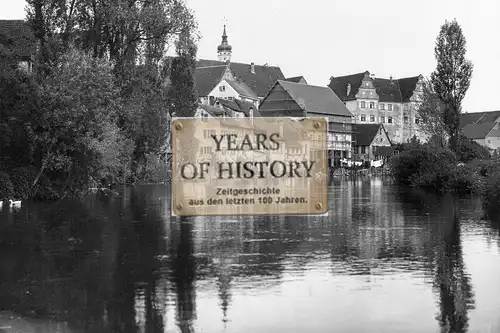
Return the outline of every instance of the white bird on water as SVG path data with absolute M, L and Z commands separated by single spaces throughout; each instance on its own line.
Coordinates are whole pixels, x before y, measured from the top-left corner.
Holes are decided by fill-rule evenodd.
M 17 208 L 21 206 L 21 200 L 14 200 L 10 199 L 9 201 L 12 207 L 16 207 Z

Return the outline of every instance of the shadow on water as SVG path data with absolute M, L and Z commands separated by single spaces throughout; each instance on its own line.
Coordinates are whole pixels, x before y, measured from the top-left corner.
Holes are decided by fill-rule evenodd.
M 277 300 L 266 296 L 287 284 L 298 281 L 314 272 L 320 272 L 340 288 L 340 281 L 355 281 L 360 277 L 384 279 L 390 285 L 392 279 L 421 279 L 436 294 L 437 304 L 431 310 L 439 312 L 432 324 L 441 327 L 442 332 L 467 333 L 470 311 L 475 305 L 472 283 L 463 259 L 461 214 L 468 214 L 470 203 L 448 196 L 439 197 L 414 189 L 399 189 L 378 179 L 361 178 L 350 182 L 333 180 L 330 192 L 330 212 L 328 217 L 277 216 L 273 217 L 171 218 L 169 190 L 163 186 L 126 188 L 119 197 L 92 197 L 82 201 L 66 201 L 50 211 L 44 204 L 28 204 L 16 213 L 0 211 L 0 328 L 4 325 L 1 311 L 36 320 L 67 322 L 68 332 L 198 332 L 220 332 L 227 326 L 231 331 L 251 332 L 235 319 L 247 310 L 248 296 L 262 300 L 262 309 Z M 315 309 L 302 308 L 307 314 L 305 320 L 295 322 L 303 332 L 311 327 L 304 323 L 315 319 L 325 331 L 333 329 L 329 316 L 322 318 Z M 283 291 L 283 296 L 299 308 L 303 302 Z M 217 298 L 218 308 L 205 307 L 212 294 Z M 367 299 L 380 297 L 379 290 L 364 291 Z M 278 315 L 272 329 L 279 331 L 283 322 Z M 366 331 L 368 326 L 354 322 L 355 331 Z M 337 297 L 334 291 L 326 289 L 327 297 Z M 340 323 L 339 331 L 346 331 L 347 323 Z M 411 321 L 412 317 L 402 317 L 403 321 Z M 419 324 L 408 322 L 406 328 Z
M 32 203 L 23 206 L 21 210 L 13 214 L 2 212 L 0 216 L 0 274 L 2 278 L 0 285 L 0 311 L 9 312 L 9 327 L 17 327 L 23 319 L 25 324 L 39 327 L 37 320 L 68 322 L 66 332 L 80 331 L 85 332 L 136 332 L 142 324 L 147 332 L 158 332 L 163 330 L 162 310 L 157 305 L 166 303 L 159 300 L 162 296 L 159 273 L 158 255 L 166 252 L 162 234 L 164 224 L 157 207 L 144 205 L 148 200 L 143 193 L 129 193 L 130 197 L 95 197 L 80 201 L 64 201 L 51 211 L 46 205 Z M 0 326 L 5 325 L 4 320 L 0 315 Z M 12 318 L 18 318 L 15 324 Z

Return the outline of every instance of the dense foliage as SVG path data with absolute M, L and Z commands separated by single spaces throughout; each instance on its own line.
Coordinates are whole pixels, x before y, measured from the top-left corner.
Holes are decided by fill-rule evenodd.
M 488 150 L 464 137 L 460 137 L 457 154 L 439 145 L 435 145 L 431 142 L 423 144 L 414 138 L 408 142 L 397 146 L 399 153 L 391 161 L 391 167 L 395 181 L 401 185 L 431 189 L 440 192 L 454 191 L 461 193 L 471 193 L 481 195 L 489 218 L 500 217 L 500 158 L 496 156 L 491 157 Z
M 91 187 L 128 182 L 165 182 L 167 175 L 165 161 L 170 116 L 176 112 L 188 117 L 195 113 L 197 99 L 193 77 L 196 55 L 196 23 L 192 14 L 181 0 L 131 1 L 116 0 L 68 2 L 29 0 L 28 5 L 28 18 L 33 34 L 26 32 L 25 38 L 0 34 L 0 199 L 19 198 L 52 199 L 67 195 L 79 195 Z M 18 68 L 19 40 L 25 43 L 31 39 L 33 45 L 38 44 L 34 73 L 27 73 Z M 167 57 L 168 46 L 176 45 L 177 57 Z

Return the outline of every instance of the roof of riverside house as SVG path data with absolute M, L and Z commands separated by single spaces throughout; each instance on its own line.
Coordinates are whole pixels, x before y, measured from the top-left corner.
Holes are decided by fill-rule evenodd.
M 342 101 L 338 98 L 332 90 L 327 87 L 316 86 L 290 82 L 282 80 L 278 80 L 276 84 L 280 84 L 294 101 L 299 105 L 301 109 L 307 113 L 311 113 L 329 115 L 337 115 L 351 117 L 353 116 Z M 266 102 L 268 94 L 261 104 L 260 110 L 262 114 L 263 106 Z
M 220 82 L 225 71 L 227 67 L 224 65 L 222 66 L 216 66 L 196 68 L 194 73 L 195 77 L 195 82 L 196 88 L 200 97 L 208 96 L 215 86 Z
M 409 102 L 420 76 L 397 79 L 373 78 L 372 81 L 379 98 L 379 102 L 391 102 L 396 103 Z M 355 100 L 363 79 L 368 72 L 367 70 L 366 72 L 331 78 L 328 87 L 333 90 L 342 101 Z M 349 95 L 347 95 L 348 87 L 350 83 L 350 88 Z
M 307 82 L 303 76 L 294 76 L 296 77 L 285 78 L 285 81 L 298 83 L 302 80 L 305 80 L 303 81 Z
M 356 145 L 363 146 L 367 146 L 371 145 L 381 127 L 385 130 L 382 124 L 353 124 L 352 127 L 354 134 Z
M 460 126 L 463 130 L 465 126 L 471 124 L 478 124 L 492 122 L 500 122 L 500 111 L 486 111 L 488 112 L 462 113 L 460 116 Z
M 227 80 L 226 78 L 226 81 L 239 95 L 252 98 L 253 99 L 258 99 L 257 95 L 243 82 L 241 82 L 234 80 Z
M 213 106 L 206 104 L 199 104 L 199 108 L 200 107 L 215 118 L 225 115 L 228 115 L 226 111 L 224 109 Z
M 243 82 L 259 97 L 264 97 L 267 92 L 278 79 L 283 79 L 285 78 L 280 68 L 277 66 L 260 65 L 254 64 L 254 73 L 252 73 L 252 65 L 243 63 L 230 62 L 229 65 L 231 72 Z M 227 66 L 227 63 L 213 60 L 205 60 L 201 59 L 197 61 L 197 69 L 201 68 L 219 66 Z M 221 79 L 212 81 L 212 89 Z M 203 97 L 207 95 L 199 95 Z
M 33 31 L 27 22 L 22 20 L 0 20 L 0 45 L 2 45 L 6 48 L 14 52 L 18 56 L 24 59 L 29 58 L 36 52 L 36 40 Z
M 257 116 L 257 110 L 252 103 L 235 99 L 236 100 L 217 99 L 217 101 L 225 107 L 237 112 L 243 112 L 248 118 L 250 115 L 250 109 L 253 109 L 254 113 L 254 116 Z
M 462 129 L 462 134 L 468 138 L 471 139 L 485 139 L 486 137 L 491 131 L 497 123 L 495 122 L 489 121 L 491 122 L 474 123 L 465 125 Z

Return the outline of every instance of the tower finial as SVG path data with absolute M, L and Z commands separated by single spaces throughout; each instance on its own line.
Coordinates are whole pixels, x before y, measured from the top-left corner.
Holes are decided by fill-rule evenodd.
M 220 45 L 218 47 L 218 60 L 224 62 L 229 62 L 231 58 L 232 48 L 229 44 L 227 39 L 226 24 L 226 20 L 224 17 L 224 26 L 223 30 L 222 41 Z

